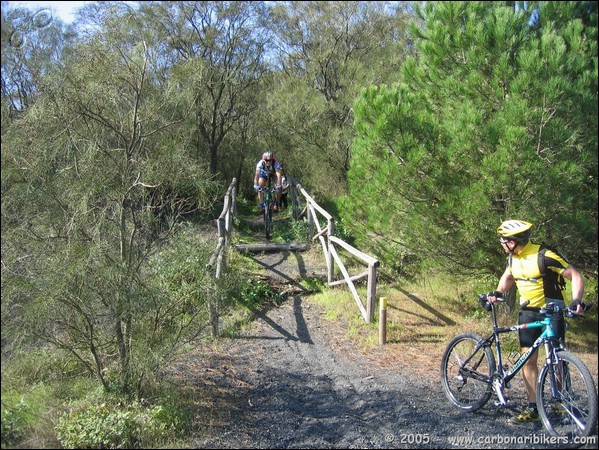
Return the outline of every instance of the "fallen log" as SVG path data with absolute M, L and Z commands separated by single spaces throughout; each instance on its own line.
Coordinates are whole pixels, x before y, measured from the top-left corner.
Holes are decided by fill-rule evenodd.
M 270 243 L 266 243 L 264 244 L 240 244 L 234 245 L 234 248 L 240 252 L 251 253 L 271 252 L 288 251 L 302 251 L 309 250 L 312 244 L 306 243 L 286 243 L 282 244 Z

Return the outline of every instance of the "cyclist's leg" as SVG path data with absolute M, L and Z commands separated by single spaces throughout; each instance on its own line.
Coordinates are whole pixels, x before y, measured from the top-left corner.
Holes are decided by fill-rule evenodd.
M 536 383 L 538 375 L 538 350 L 533 353 L 529 359 L 524 365 L 522 369 L 522 373 L 524 380 L 528 403 L 535 403 L 536 395 Z M 521 353 L 525 353 L 530 348 L 526 347 L 521 347 Z
M 259 187 L 258 194 L 259 206 L 262 211 L 264 208 L 264 189 L 266 185 L 267 177 L 266 179 L 266 174 L 262 171 L 259 178 L 258 183 Z
M 275 198 L 275 208 L 277 211 L 280 203 L 282 188 L 282 170 L 278 170 L 274 173 L 276 173 L 276 177 L 273 178 L 275 189 L 276 187 Z
M 511 419 L 511 422 L 519 424 L 534 421 L 538 421 L 538 415 L 536 401 L 536 388 L 538 373 L 538 350 L 536 350 L 522 368 L 522 375 L 526 392 L 526 397 L 527 405 L 524 409 Z M 521 353 L 525 353 L 533 344 L 542 332 L 541 328 L 519 330 L 519 340 L 521 349 Z M 520 310 L 518 324 L 524 324 L 543 319 L 537 311 L 525 310 Z
M 525 364 L 522 369 L 522 373 L 524 380 L 528 403 L 535 403 L 536 399 L 536 385 L 538 373 L 538 351 L 535 351 L 530 358 Z M 524 353 L 531 347 L 542 332 L 542 328 L 536 328 L 532 329 L 519 330 L 519 340 L 521 349 L 521 353 Z M 519 313 L 518 324 L 524 324 L 544 319 L 537 311 L 522 309 Z

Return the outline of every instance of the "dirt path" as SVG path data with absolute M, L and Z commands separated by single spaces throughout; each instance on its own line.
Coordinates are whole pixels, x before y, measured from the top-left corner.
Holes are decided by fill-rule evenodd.
M 442 352 L 439 344 L 428 349 L 413 349 L 412 357 L 399 359 L 392 356 L 382 347 L 366 355 L 353 347 L 341 325 L 335 328 L 323 317 L 324 311 L 299 290 L 281 305 L 268 311 L 255 311 L 256 319 L 249 329 L 232 339 L 224 339 L 214 346 L 201 348 L 174 367 L 174 382 L 188 386 L 198 405 L 197 429 L 187 448 L 563 448 L 563 444 L 552 444 L 540 425 L 517 427 L 508 424 L 509 411 L 495 408 L 491 402 L 478 413 L 462 413 L 448 403 L 441 389 L 438 372 L 438 359 L 430 353 L 426 359 L 435 361 L 429 368 L 415 363 L 417 352 Z M 325 267 L 313 263 L 313 255 L 284 253 L 253 256 L 277 282 L 292 287 L 299 286 L 298 277 L 310 273 L 318 276 Z M 596 448 L 596 435 L 594 443 L 586 448 Z

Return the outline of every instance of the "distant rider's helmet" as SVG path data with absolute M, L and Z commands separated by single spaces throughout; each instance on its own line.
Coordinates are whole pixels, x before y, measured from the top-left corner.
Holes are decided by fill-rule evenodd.
M 501 223 L 501 225 L 497 228 L 497 232 L 500 237 L 506 240 L 510 240 L 514 241 L 518 243 L 525 243 L 529 240 L 531 233 L 531 229 L 533 224 L 525 221 L 515 220 L 508 220 Z
M 274 161 L 275 157 L 273 153 L 269 151 L 267 151 L 263 153 L 262 158 L 265 161 L 269 162 Z

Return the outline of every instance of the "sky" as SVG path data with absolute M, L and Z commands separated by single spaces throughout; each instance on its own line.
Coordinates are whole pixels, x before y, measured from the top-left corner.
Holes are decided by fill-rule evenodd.
M 10 6 L 23 6 L 33 11 L 36 11 L 43 8 L 48 8 L 53 10 L 53 14 L 57 15 L 66 23 L 71 23 L 74 19 L 73 13 L 75 9 L 83 5 L 86 1 L 9 1 Z

